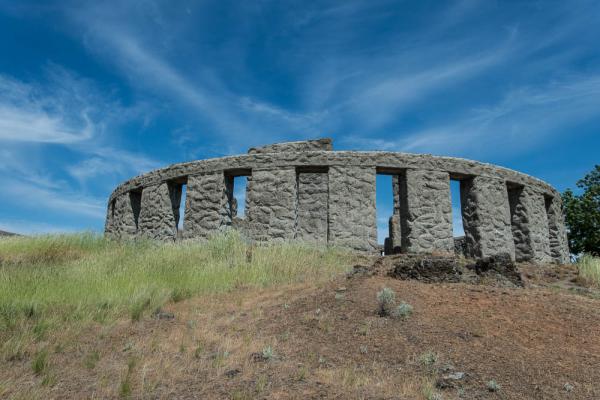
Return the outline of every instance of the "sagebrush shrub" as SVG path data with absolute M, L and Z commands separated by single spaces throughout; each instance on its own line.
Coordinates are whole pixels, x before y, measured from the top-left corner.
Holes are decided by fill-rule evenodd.
M 397 318 L 406 318 L 411 315 L 413 311 L 413 307 L 409 304 L 404 302 L 400 302 L 402 303 L 396 307 L 391 315 Z
M 378 314 L 381 316 L 387 316 L 392 314 L 393 308 L 395 304 L 395 292 L 389 288 L 385 287 L 377 293 L 378 309 Z

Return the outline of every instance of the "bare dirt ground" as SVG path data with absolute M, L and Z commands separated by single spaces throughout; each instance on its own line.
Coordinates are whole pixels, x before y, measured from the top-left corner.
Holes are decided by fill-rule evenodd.
M 65 332 L 49 341 L 48 373 L 42 377 L 33 373 L 30 359 L 7 361 L 0 369 L 0 398 L 86 399 L 90 398 L 205 399 L 299 399 L 316 398 L 368 399 L 600 399 L 600 295 L 578 285 L 576 268 L 570 266 L 550 267 L 520 266 L 524 288 L 509 284 L 429 283 L 391 278 L 388 273 L 394 261 L 392 257 L 356 270 L 365 272 L 340 277 L 325 285 L 300 285 L 260 291 L 243 288 L 225 295 L 195 298 L 170 305 L 160 317 L 148 317 L 138 322 L 122 320 L 110 325 L 98 325 L 76 333 Z M 377 316 L 376 293 L 384 287 L 394 289 L 398 301 L 404 301 L 414 306 L 412 315 L 404 319 Z M 494 380 L 499 389 L 490 392 L 489 383 Z

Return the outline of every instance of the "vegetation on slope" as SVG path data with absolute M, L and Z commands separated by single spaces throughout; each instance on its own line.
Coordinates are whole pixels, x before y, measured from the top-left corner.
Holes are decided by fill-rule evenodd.
M 146 313 L 157 312 L 166 302 L 176 302 L 197 294 L 216 294 L 243 287 L 263 287 L 309 281 L 323 281 L 338 273 L 348 266 L 351 255 L 334 249 L 317 249 L 302 245 L 284 244 L 273 246 L 249 246 L 235 233 L 219 235 L 205 243 L 187 242 L 165 244 L 143 241 L 116 243 L 97 235 L 89 234 L 40 236 L 30 238 L 13 237 L 0 240 L 0 339 L 2 355 L 9 357 L 18 357 L 32 341 L 43 337 L 47 331 L 92 321 L 104 323 L 126 315 L 137 321 Z
M 579 258 L 576 264 L 578 268 L 579 274 L 588 285 L 598 287 L 600 288 L 600 257 L 595 257 L 586 254 Z
M 568 230 L 569 245 L 571 253 L 576 254 L 586 253 L 596 256 L 600 256 L 600 165 L 596 165 L 585 177 L 577 182 L 577 186 L 580 190 L 582 194 L 576 195 L 569 188 L 564 192 L 562 197 L 566 216 L 566 223 Z
M 459 283 L 428 284 L 389 277 L 380 259 L 374 261 L 381 271 L 362 266 L 347 277 L 339 274 L 357 262 L 356 257 L 342 251 L 289 244 L 251 247 L 235 234 L 219 236 L 206 243 L 111 242 L 92 234 L 76 235 L 1 239 L 0 247 L 0 398 L 15 399 L 82 398 L 210 398 L 221 399 L 288 398 L 408 398 L 421 400 L 471 398 L 597 398 L 600 339 L 589 335 L 600 319 L 597 296 L 584 297 L 561 289 L 555 278 L 570 284 L 577 273 L 588 282 L 599 282 L 600 261 L 588 256 L 571 266 L 521 266 L 534 284 L 528 289 Z M 379 315 L 384 300 L 390 316 Z

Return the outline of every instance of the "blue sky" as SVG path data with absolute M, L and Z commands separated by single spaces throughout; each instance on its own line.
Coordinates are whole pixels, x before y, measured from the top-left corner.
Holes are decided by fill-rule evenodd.
M 333 138 L 336 149 L 407 151 L 464 157 L 498 164 L 540 177 L 563 191 L 600 161 L 600 3 L 596 1 L 537 1 L 527 2 L 461 1 L 455 2 L 421 1 L 200 1 L 38 2 L 0 0 L 0 229 L 27 233 L 103 229 L 106 199 L 116 184 L 138 173 L 177 162 L 245 152 L 248 146 L 326 136 Z M 391 208 L 387 189 L 379 189 L 380 229 L 384 229 L 386 212 Z

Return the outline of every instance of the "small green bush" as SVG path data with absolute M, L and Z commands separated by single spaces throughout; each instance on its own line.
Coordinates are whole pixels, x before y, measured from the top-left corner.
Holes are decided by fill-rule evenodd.
M 395 308 L 396 300 L 396 296 L 394 291 L 389 288 L 385 287 L 377 293 L 377 297 L 378 307 L 377 311 L 378 315 L 383 317 L 388 316 L 395 318 L 399 318 L 404 319 L 411 315 L 413 311 L 413 307 L 409 304 L 403 301 Z
M 266 346 L 268 347 L 263 348 L 262 353 L 262 358 L 265 360 L 271 360 L 275 358 L 275 354 L 274 351 L 271 346 Z
M 438 357 L 437 353 L 430 351 L 429 351 L 422 354 L 419 359 L 422 365 L 428 368 L 431 368 L 437 363 Z
M 492 379 L 493 380 L 488 381 L 487 385 L 488 391 L 492 392 L 496 392 L 500 390 L 501 388 L 501 387 L 496 381 Z
M 377 293 L 378 309 L 378 314 L 381 316 L 387 316 L 391 315 L 393 308 L 395 304 L 395 292 L 389 288 L 385 287 Z
M 394 310 L 392 314 L 393 317 L 405 319 L 411 315 L 413 311 L 413 307 L 409 304 L 404 302 L 401 302 L 401 304 L 397 306 Z

